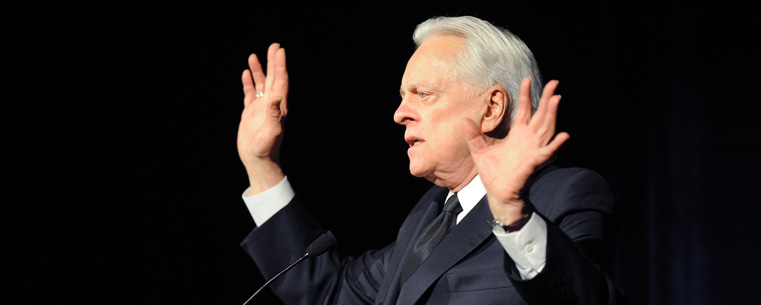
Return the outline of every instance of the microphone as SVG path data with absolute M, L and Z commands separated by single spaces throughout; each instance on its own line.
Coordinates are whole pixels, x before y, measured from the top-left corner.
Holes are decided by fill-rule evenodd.
M 304 257 L 313 257 L 318 256 L 331 249 L 337 245 L 337 241 L 331 231 L 327 231 L 310 244 L 306 250 Z
M 252 299 L 262 290 L 267 286 L 273 281 L 286 272 L 305 259 L 311 257 L 315 257 L 320 255 L 331 249 L 336 246 L 337 242 L 334 236 L 331 231 L 326 231 L 309 245 L 306 250 L 306 253 L 301 257 L 283 270 L 277 274 L 263 285 L 250 297 L 242 304 L 245 305 Z

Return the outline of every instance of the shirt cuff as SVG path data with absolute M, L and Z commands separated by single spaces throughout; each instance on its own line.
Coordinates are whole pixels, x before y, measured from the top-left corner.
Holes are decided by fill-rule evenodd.
M 283 208 L 294 198 L 295 194 L 286 176 L 281 182 L 269 189 L 261 193 L 254 195 L 250 195 L 250 186 L 242 193 L 242 198 L 252 217 L 257 226 L 260 226 L 280 210 Z
M 544 267 L 546 262 L 547 232 L 547 225 L 545 221 L 535 213 L 532 213 L 531 217 L 527 223 L 519 230 L 514 232 L 506 232 L 500 228 L 493 229 L 493 233 L 516 265 L 522 279 L 527 280 L 531 279 L 540 273 Z

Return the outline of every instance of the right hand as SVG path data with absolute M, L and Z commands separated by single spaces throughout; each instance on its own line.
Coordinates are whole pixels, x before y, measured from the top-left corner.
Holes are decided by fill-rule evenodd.
M 507 136 L 503 140 L 491 145 L 487 145 L 485 138 L 476 124 L 470 119 L 463 119 L 463 127 L 468 140 L 468 146 L 474 163 L 487 192 L 487 197 L 493 216 L 505 224 L 511 224 L 521 219 L 526 198 L 521 198 L 521 192 L 529 178 L 540 165 L 550 159 L 565 141 L 569 139 L 568 133 L 564 132 L 555 135 L 557 111 L 561 96 L 553 94 L 558 85 L 558 81 L 551 81 L 545 87 L 538 106 L 536 113 L 532 113 L 531 100 L 531 78 L 525 78 L 521 83 L 517 109 L 514 121 Z
M 287 113 L 288 76 L 286 68 L 285 51 L 278 43 L 274 43 L 268 48 L 267 61 L 267 75 L 265 76 L 258 58 L 255 54 L 251 54 L 248 59 L 249 68 L 243 72 L 242 79 L 244 95 L 244 109 L 242 113 L 238 131 L 237 145 L 239 156 L 247 171 L 251 187 L 251 194 L 255 194 L 270 188 L 280 182 L 285 177 L 279 165 L 279 150 L 283 135 L 283 122 Z M 262 92 L 264 96 L 256 97 L 257 92 Z

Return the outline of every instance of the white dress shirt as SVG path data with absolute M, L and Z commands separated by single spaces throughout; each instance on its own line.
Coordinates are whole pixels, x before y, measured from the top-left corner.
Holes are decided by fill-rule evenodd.
M 517 231 L 508 233 L 500 228 L 494 229 L 493 233 L 505 250 L 515 263 L 518 270 L 523 279 L 532 279 L 544 268 L 546 261 L 547 230 L 545 221 L 534 213 L 524 227 Z M 260 226 L 291 201 L 295 195 L 287 177 L 275 186 L 261 193 L 251 196 L 247 188 L 242 197 L 255 223 Z M 457 218 L 458 224 L 486 194 L 486 190 L 478 174 L 470 183 L 457 193 L 462 209 Z M 450 190 L 447 199 L 454 194 Z

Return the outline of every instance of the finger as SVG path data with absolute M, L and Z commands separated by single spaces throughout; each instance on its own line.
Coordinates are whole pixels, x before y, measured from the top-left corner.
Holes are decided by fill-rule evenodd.
M 243 87 L 244 93 L 244 94 L 249 95 L 254 89 L 254 84 L 252 79 L 251 72 L 249 69 L 245 69 L 242 74 L 241 79 Z
M 555 95 L 548 100 L 543 116 L 543 120 L 540 122 L 545 129 L 547 134 L 550 136 L 554 135 L 556 124 L 557 112 L 560 101 L 562 97 L 559 95 Z
M 252 80 L 251 71 L 247 69 L 243 71 L 241 78 L 243 86 L 244 98 L 244 106 L 248 105 L 255 95 L 255 91 L 254 84 Z
M 554 154 L 570 137 L 570 135 L 566 132 L 562 132 L 555 136 L 555 137 L 549 144 L 542 149 L 544 153 L 548 156 L 550 156 Z
M 281 110 L 281 115 L 286 117 L 287 111 L 287 97 L 289 82 L 287 70 L 286 65 L 286 57 L 284 48 L 280 48 L 277 52 L 275 62 L 276 62 L 276 66 L 275 70 L 276 76 L 274 87 L 275 94 L 283 97 L 282 102 L 280 106 Z
M 255 92 L 264 92 L 265 75 L 262 70 L 261 64 L 259 60 L 257 55 L 252 53 L 249 57 L 248 62 L 249 60 L 249 67 L 251 71 L 253 78 L 255 88 Z
M 265 83 L 265 87 L 263 91 L 265 94 L 273 91 L 273 86 L 276 76 L 275 70 L 276 60 L 276 54 L 280 47 L 279 43 L 274 43 L 269 46 L 267 57 L 267 67 Z
M 275 80 L 274 91 L 277 95 L 284 96 L 287 94 L 288 86 L 288 77 L 286 65 L 286 54 L 284 48 L 281 48 L 276 51 L 275 58 L 275 69 L 273 70 L 275 74 Z
M 468 118 L 464 118 L 462 121 L 463 128 L 471 155 L 474 157 L 477 155 L 481 154 L 488 149 L 488 147 L 484 139 L 483 134 L 475 122 Z
M 515 118 L 515 123 L 520 122 L 527 123 L 530 119 L 532 114 L 531 101 L 531 77 L 527 77 L 523 79 L 520 88 L 520 92 L 518 100 L 518 107 L 516 111 Z
M 544 88 L 537 110 L 536 114 L 534 116 L 534 120 L 541 124 L 542 124 L 545 119 L 546 113 L 550 99 L 554 96 L 554 92 L 556 89 L 559 83 L 556 79 L 552 81 L 548 82 Z

